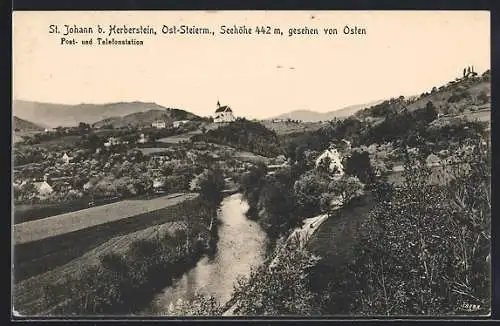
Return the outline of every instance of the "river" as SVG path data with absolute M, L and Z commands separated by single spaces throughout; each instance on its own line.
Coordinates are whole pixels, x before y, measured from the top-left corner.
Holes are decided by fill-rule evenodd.
M 225 304 L 232 296 L 233 286 L 239 275 L 248 275 L 252 267 L 256 267 L 263 263 L 267 236 L 258 223 L 247 219 L 245 214 L 249 208 L 247 203 L 242 198 L 241 194 L 235 194 L 223 200 L 219 214 L 219 220 L 222 222 L 218 229 L 219 237 L 217 254 L 211 259 L 205 257 L 200 260 L 197 265 L 172 285 L 166 288 L 154 298 L 148 310 L 154 314 L 166 314 L 169 305 L 180 299 L 189 301 L 198 293 L 214 296 L 220 304 Z

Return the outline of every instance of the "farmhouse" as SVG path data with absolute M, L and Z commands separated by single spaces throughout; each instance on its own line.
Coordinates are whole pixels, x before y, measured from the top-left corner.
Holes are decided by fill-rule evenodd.
M 43 182 L 35 182 L 33 183 L 35 190 L 37 194 L 37 197 L 41 199 L 45 198 L 52 193 L 53 193 L 54 190 L 53 189 L 46 181 L 41 181 Z
M 226 106 L 221 106 L 219 100 L 217 103 L 217 108 L 215 112 L 214 118 L 214 122 L 217 123 L 226 123 L 235 121 L 235 116 L 234 118 L 232 110 L 230 107 Z
M 157 120 L 152 123 L 152 127 L 159 129 L 163 129 L 166 128 L 166 124 L 165 121 L 161 120 Z
M 344 168 L 341 162 L 341 156 L 340 154 L 333 144 L 331 145 L 330 145 L 329 149 L 326 150 L 317 158 L 315 164 L 317 168 L 324 160 L 329 160 L 329 164 L 328 168 L 331 173 L 333 173 L 334 177 L 339 177 L 343 175 L 344 173 Z

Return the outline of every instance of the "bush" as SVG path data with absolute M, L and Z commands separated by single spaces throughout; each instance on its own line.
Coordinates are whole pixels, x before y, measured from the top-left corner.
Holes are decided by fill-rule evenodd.
M 490 101 L 490 97 L 485 93 L 487 92 L 481 91 L 477 97 L 477 99 L 481 105 L 484 104 L 489 103 Z
M 385 196 L 376 196 L 380 201 L 364 222 L 361 229 L 362 236 L 355 247 L 351 263 L 337 267 L 325 293 L 326 297 L 325 309 L 328 313 L 337 314 L 352 313 L 370 315 L 414 315 L 463 314 L 465 306 L 476 305 L 482 308 L 479 312 L 488 313 L 490 309 L 490 279 L 488 258 L 490 247 L 490 240 L 491 196 L 489 192 L 490 177 L 487 158 L 478 150 L 475 164 L 469 172 L 462 171 L 452 182 L 442 185 L 429 184 L 430 171 L 416 162 L 407 164 L 403 186 L 389 191 L 383 190 Z
M 467 99 L 471 97 L 470 93 L 468 91 L 464 91 L 459 93 L 457 92 L 453 93 L 448 99 L 448 103 L 456 103 L 464 99 Z
M 310 291 L 309 280 L 309 271 L 320 259 L 295 244 L 290 246 L 285 248 L 285 250 L 276 261 L 274 261 L 272 266 L 264 265 L 252 271 L 248 278 L 241 278 L 235 287 L 234 294 L 235 303 L 234 312 L 236 315 L 259 316 L 281 316 L 285 315 L 306 316 L 315 315 L 319 313 L 319 298 L 314 293 Z

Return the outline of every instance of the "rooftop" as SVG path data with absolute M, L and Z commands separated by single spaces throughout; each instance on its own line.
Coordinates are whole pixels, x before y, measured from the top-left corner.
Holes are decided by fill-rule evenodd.
M 232 112 L 231 108 L 227 106 L 223 106 L 219 107 L 215 112 L 217 113 L 222 112 Z

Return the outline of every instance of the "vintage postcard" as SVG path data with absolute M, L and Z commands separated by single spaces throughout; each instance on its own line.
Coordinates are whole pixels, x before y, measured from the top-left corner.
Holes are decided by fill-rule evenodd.
M 486 11 L 19 11 L 13 13 L 13 101 L 12 105 L 13 205 L 12 315 L 16 317 L 129 317 L 210 316 L 220 318 L 239 316 L 320 317 L 489 316 L 491 312 L 491 150 L 490 13 Z

